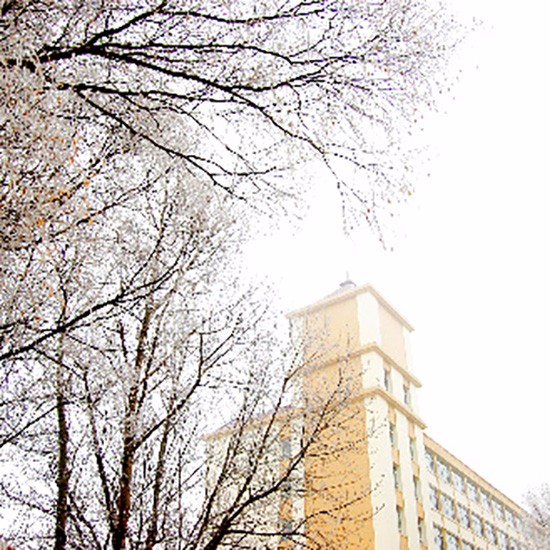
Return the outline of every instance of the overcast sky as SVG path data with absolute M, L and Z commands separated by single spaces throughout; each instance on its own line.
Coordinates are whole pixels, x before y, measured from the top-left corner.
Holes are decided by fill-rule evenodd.
M 302 228 L 289 240 L 287 232 L 265 242 L 255 252 L 258 270 L 272 276 L 284 306 L 290 309 L 315 301 L 333 291 L 344 278 L 347 269 L 357 284 L 371 282 L 413 325 L 413 370 L 425 385 L 420 391 L 421 415 L 428 425 L 428 433 L 498 488 L 520 503 L 525 490 L 550 480 L 550 406 L 550 275 L 549 254 L 550 216 L 548 212 L 550 192 L 547 164 L 550 122 L 547 27 L 550 10 L 544 2 L 456 1 L 456 8 L 465 19 L 480 18 L 486 23 L 460 49 L 454 64 L 462 69 L 461 79 L 436 115 L 425 122 L 418 144 L 429 144 L 428 178 L 419 177 L 416 194 L 395 225 L 392 252 L 383 251 L 373 237 L 363 232 L 344 239 L 337 220 L 337 209 L 327 206 L 326 197 L 314 202 Z

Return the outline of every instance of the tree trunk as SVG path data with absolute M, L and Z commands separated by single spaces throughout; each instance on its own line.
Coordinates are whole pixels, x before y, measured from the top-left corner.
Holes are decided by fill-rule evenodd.
M 57 496 L 56 513 L 55 536 L 54 550 L 64 550 L 66 545 L 67 536 L 66 531 L 68 511 L 67 507 L 68 497 L 69 472 L 68 463 L 68 449 L 69 435 L 65 404 L 65 387 L 63 374 L 62 359 L 63 355 L 61 350 L 58 357 L 57 374 L 57 386 L 56 407 L 58 426 L 58 457 L 57 480 Z
M 125 550 L 128 531 L 128 525 L 130 516 L 132 480 L 135 454 L 135 434 L 137 418 L 139 413 L 139 389 L 141 368 L 145 357 L 145 346 L 152 312 L 152 308 L 147 306 L 144 312 L 137 344 L 137 350 L 133 373 L 134 379 L 129 391 L 124 426 L 123 454 L 122 458 L 119 491 L 117 502 L 117 518 L 112 542 L 113 550 Z
M 167 419 L 165 424 L 159 452 L 153 492 L 153 507 L 151 517 L 151 523 L 147 533 L 146 550 L 152 550 L 157 538 L 160 500 L 160 495 L 161 487 L 164 476 L 164 467 L 168 437 L 170 430 L 170 421 Z
M 133 438 L 125 437 L 124 446 L 124 450 L 120 483 L 119 496 L 117 503 L 118 514 L 115 529 L 113 536 L 113 550 L 124 550 L 126 547 L 126 542 L 130 512 L 131 498 L 131 485 L 134 461 Z

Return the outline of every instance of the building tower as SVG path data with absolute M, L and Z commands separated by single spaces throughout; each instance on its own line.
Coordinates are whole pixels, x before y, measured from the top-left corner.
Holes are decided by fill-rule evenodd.
M 326 548 L 389 550 L 432 550 L 517 549 L 527 547 L 521 527 L 525 514 L 522 509 L 425 434 L 426 425 L 418 414 L 417 391 L 422 385 L 411 371 L 409 336 L 414 328 L 371 285 L 357 286 L 347 280 L 339 290 L 319 302 L 289 314 L 293 336 L 303 345 L 304 361 L 309 365 L 303 374 L 301 399 L 307 425 L 309 410 L 315 410 L 315 402 L 325 402 L 332 395 L 343 396 L 341 428 L 324 433 L 319 444 L 325 451 L 307 457 L 304 467 L 305 495 L 303 505 L 307 538 Z

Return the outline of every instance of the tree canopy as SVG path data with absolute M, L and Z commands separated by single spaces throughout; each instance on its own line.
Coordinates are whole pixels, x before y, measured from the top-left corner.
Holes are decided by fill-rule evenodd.
M 291 469 L 261 485 L 257 478 L 282 432 L 289 429 L 284 410 L 299 361 L 266 326 L 264 302 L 241 288 L 236 259 L 256 215 L 281 215 L 304 192 L 306 174 L 330 179 L 340 192 L 342 204 L 376 229 L 379 208 L 411 192 L 399 151 L 400 136 L 413 125 L 418 111 L 432 102 L 438 75 L 452 45 L 453 22 L 440 7 L 414 0 L 236 0 L 118 0 L 3 0 L 0 15 L 0 199 L 0 378 L 4 387 L 0 404 L 0 463 L 7 473 L 0 484 L 0 504 L 15 517 L 4 533 L 19 547 L 92 548 L 213 548 L 261 531 L 261 514 L 251 524 L 249 508 L 284 487 L 322 429 L 341 422 L 336 415 L 345 392 L 317 405 L 317 420 L 299 434 Z M 208 469 L 202 433 L 223 419 L 216 405 L 230 403 L 237 420 L 218 480 L 206 488 L 202 482 Z M 251 449 L 245 426 L 271 407 L 273 412 Z

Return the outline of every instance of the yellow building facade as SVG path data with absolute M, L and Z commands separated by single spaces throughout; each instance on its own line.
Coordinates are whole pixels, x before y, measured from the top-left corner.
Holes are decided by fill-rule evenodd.
M 337 292 L 318 302 L 289 314 L 293 337 L 301 344 L 307 368 L 303 371 L 297 399 L 306 424 L 315 422 L 314 410 L 331 400 L 341 400 L 337 425 L 324 431 L 318 442 L 319 451 L 307 454 L 303 468 L 303 490 L 299 501 L 285 508 L 284 521 L 302 525 L 306 541 L 312 541 L 312 547 L 384 550 L 467 550 L 492 549 L 515 550 L 536 547 L 528 542 L 524 531 L 525 513 L 522 509 L 426 434 L 426 424 L 419 414 L 416 395 L 422 385 L 411 370 L 409 337 L 413 327 L 370 285 L 356 286 L 348 280 Z M 281 541 L 281 548 L 293 548 L 292 538 Z

